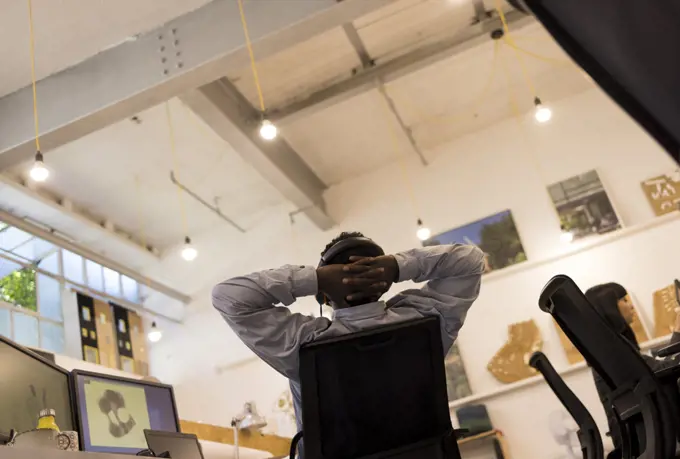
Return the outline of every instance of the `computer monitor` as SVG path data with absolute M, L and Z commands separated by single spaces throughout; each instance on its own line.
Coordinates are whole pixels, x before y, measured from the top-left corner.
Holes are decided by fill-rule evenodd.
M 167 451 L 171 458 L 188 459 L 204 459 L 201 447 L 195 434 L 188 434 L 148 430 L 144 431 L 148 447 L 154 454 L 159 455 Z
M 134 454 L 147 447 L 144 430 L 149 429 L 161 431 L 179 432 L 179 421 L 172 386 L 144 381 L 75 370 L 72 373 L 77 415 L 80 435 L 81 451 Z
M 7 434 L 13 429 L 18 432 L 28 431 L 36 428 L 40 411 L 44 409 L 55 409 L 55 421 L 62 431 L 73 430 L 75 425 L 70 386 L 69 372 L 22 346 L 0 335 L 0 432 Z

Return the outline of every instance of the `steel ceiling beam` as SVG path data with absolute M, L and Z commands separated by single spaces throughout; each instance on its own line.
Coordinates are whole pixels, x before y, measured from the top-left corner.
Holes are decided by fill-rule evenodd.
M 48 151 L 158 104 L 186 91 L 219 79 L 230 69 L 246 66 L 248 61 L 237 2 L 232 0 L 215 0 L 202 7 L 178 18 L 149 33 L 137 36 L 117 46 L 108 49 L 72 67 L 39 81 L 37 87 L 41 126 L 41 146 Z M 390 4 L 396 0 L 348 0 L 338 3 L 334 0 L 292 1 L 261 0 L 245 2 L 249 29 L 258 59 L 263 59 Z M 27 87 L 0 99 L 0 170 L 33 158 L 34 154 L 31 87 Z
M 490 40 L 489 34 L 493 30 L 501 27 L 500 20 L 494 15 L 470 26 L 458 33 L 441 41 L 425 46 L 386 62 L 378 62 L 374 65 L 358 72 L 350 78 L 318 91 L 303 99 L 281 108 L 271 110 L 268 116 L 273 122 L 281 124 L 298 120 L 324 109 L 376 88 L 376 81 L 381 81 L 386 84 L 434 64 Z M 514 29 L 522 27 L 534 22 L 533 18 L 513 9 L 505 15 L 509 25 L 514 25 Z
M 280 136 L 273 141 L 266 141 L 259 137 L 259 122 L 262 115 L 225 77 L 180 96 L 181 100 L 223 139 L 228 142 L 241 157 L 250 164 L 285 197 L 304 213 L 322 230 L 328 230 L 336 224 L 326 212 L 322 193 L 327 187 L 287 142 Z

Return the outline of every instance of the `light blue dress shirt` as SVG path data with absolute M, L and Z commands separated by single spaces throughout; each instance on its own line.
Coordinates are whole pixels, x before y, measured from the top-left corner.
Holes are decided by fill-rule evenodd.
M 422 288 L 404 290 L 386 302 L 380 301 L 335 311 L 333 320 L 290 312 L 288 308 L 276 305 L 290 306 L 297 298 L 318 294 L 316 268 L 308 266 L 285 266 L 227 280 L 214 287 L 212 294 L 213 304 L 233 330 L 252 351 L 273 368 L 289 379 L 298 426 L 302 431 L 301 408 L 301 394 L 299 382 L 298 351 L 303 344 L 322 338 L 338 336 L 388 324 L 431 316 L 440 317 L 442 341 L 445 353 L 451 348 L 465 319 L 468 310 L 479 294 L 481 279 L 485 267 L 484 252 L 473 246 L 455 244 L 412 249 L 395 255 L 399 268 L 399 281 L 427 282 Z

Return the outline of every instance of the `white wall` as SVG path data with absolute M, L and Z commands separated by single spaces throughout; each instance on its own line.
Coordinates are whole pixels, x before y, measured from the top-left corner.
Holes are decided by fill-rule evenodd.
M 422 168 L 414 157 L 405 162 L 415 193 L 417 212 L 413 209 L 399 164 L 395 163 L 330 189 L 325 196 L 330 210 L 340 227 L 323 235 L 301 217 L 292 231 L 285 210 L 246 235 L 228 257 L 219 255 L 219 268 L 205 277 L 219 279 L 287 263 L 315 264 L 320 250 L 340 230 L 358 230 L 375 239 L 390 253 L 415 246 L 415 212 L 437 233 L 506 209 L 511 209 L 529 260 L 527 266 L 485 277 L 480 297 L 472 310 L 458 340 L 474 392 L 484 392 L 500 386 L 485 369 L 489 357 L 504 343 L 508 324 L 534 317 L 541 327 L 546 352 L 558 368 L 567 363 L 548 317 L 539 311 L 535 302 L 541 288 L 555 272 L 571 274 L 583 289 L 597 282 L 616 280 L 628 286 L 642 304 L 645 317 L 651 318 L 651 292 L 677 276 L 680 249 L 674 242 L 680 229 L 677 219 L 648 231 L 617 238 L 596 248 L 544 264 L 536 263 L 574 249 L 560 242 L 559 224 L 546 190 L 547 184 L 596 168 L 626 227 L 649 223 L 654 217 L 639 184 L 643 179 L 673 170 L 673 163 L 646 134 L 596 89 L 556 103 L 552 123 L 537 127 L 527 119 L 521 126 L 511 119 L 431 152 L 435 158 L 427 168 Z M 254 399 L 263 413 L 274 416 L 273 402 L 287 388 L 285 380 L 256 359 L 237 364 L 253 357 L 210 307 L 209 284 L 189 307 L 184 326 L 162 325 L 168 329 L 164 340 L 152 348 L 152 373 L 175 385 L 183 418 L 223 424 L 247 400 Z M 557 457 L 560 451 L 549 438 L 538 441 L 535 434 L 546 430 L 544 413 L 521 423 L 527 408 L 558 406 L 543 384 L 492 399 L 488 403 L 495 425 L 507 432 L 514 457 Z M 599 421 L 604 421 L 587 371 L 571 375 L 579 395 L 593 407 Z M 295 307 L 308 312 L 316 310 L 314 300 L 308 297 Z

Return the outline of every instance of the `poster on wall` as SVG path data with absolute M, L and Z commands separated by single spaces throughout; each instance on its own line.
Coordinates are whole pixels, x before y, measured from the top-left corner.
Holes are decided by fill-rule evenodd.
M 452 401 L 472 395 L 472 393 L 459 349 L 457 344 L 454 344 L 445 357 L 445 369 L 447 385 L 448 400 Z
M 526 260 L 527 258 L 510 210 L 506 210 L 465 225 L 447 231 L 434 236 L 422 244 L 426 246 L 458 243 L 475 245 L 486 253 L 486 272 L 504 268 Z
M 677 313 L 675 311 L 677 307 L 680 307 L 679 301 L 676 297 L 676 287 L 672 284 L 662 289 L 658 290 L 653 293 L 653 302 L 655 325 L 655 337 L 659 337 L 666 336 L 674 331 Z
M 641 183 L 642 188 L 645 195 L 656 216 L 660 216 L 680 209 L 680 170 L 672 176 L 664 175 L 651 178 L 646 180 Z
M 574 240 L 597 234 L 604 234 L 621 228 L 621 223 L 596 170 L 592 170 L 583 174 L 574 176 L 548 186 L 548 192 L 559 216 L 562 231 L 569 232 Z

